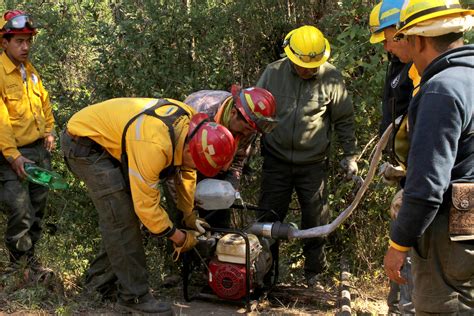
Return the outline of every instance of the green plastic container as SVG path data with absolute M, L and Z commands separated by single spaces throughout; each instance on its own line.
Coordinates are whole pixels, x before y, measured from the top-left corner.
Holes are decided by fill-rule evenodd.
M 63 190 L 68 188 L 68 184 L 58 173 L 36 166 L 35 164 L 25 163 L 24 168 L 27 174 L 27 178 L 30 182 L 45 186 L 51 189 Z

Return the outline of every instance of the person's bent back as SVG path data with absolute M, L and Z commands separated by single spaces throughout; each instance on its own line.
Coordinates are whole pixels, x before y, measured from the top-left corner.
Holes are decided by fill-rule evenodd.
M 168 238 L 173 242 L 175 250 L 173 256 L 176 261 L 180 254 L 193 248 L 197 241 L 198 230 L 202 232 L 202 222 L 193 214 L 194 195 L 196 179 L 196 169 L 211 177 L 231 162 L 235 149 L 234 140 L 229 131 L 220 125 L 209 121 L 207 115 L 197 114 L 182 102 L 168 99 L 123 98 L 110 100 L 84 108 L 71 118 L 62 136 L 62 148 L 65 159 L 72 172 L 84 181 L 99 215 L 99 225 L 102 236 L 102 249 L 86 274 L 86 284 L 89 289 L 105 293 L 118 292 L 118 305 L 127 311 L 172 315 L 171 305 L 157 301 L 148 291 L 148 277 L 140 227 L 140 222 L 155 236 Z M 176 228 L 160 204 L 159 181 L 172 176 L 177 184 L 178 204 L 186 219 L 187 230 Z

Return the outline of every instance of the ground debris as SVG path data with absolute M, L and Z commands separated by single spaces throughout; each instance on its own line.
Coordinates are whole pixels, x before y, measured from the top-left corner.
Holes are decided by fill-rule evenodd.
M 288 286 L 284 286 L 277 286 L 270 292 L 268 296 L 270 300 L 274 299 L 286 304 L 291 303 L 299 302 L 300 304 L 307 305 L 330 308 L 335 308 L 337 301 L 337 292 L 328 291 L 327 289 L 314 288 L 302 287 Z

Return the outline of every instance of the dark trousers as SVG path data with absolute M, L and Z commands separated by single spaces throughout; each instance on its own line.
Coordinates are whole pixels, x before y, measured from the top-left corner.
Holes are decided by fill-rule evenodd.
M 276 212 L 278 217 L 271 213 L 257 212 L 257 218 L 263 217 L 258 221 L 265 222 L 283 221 L 286 217 L 293 192 L 296 191 L 301 210 L 301 229 L 306 229 L 322 225 L 327 224 L 329 219 L 329 213 L 327 205 L 327 161 L 306 165 L 296 165 L 285 163 L 267 154 L 265 154 L 262 171 L 261 194 L 259 203 L 259 207 L 265 210 L 272 210 Z M 306 277 L 311 277 L 324 271 L 327 265 L 324 249 L 325 242 L 325 238 L 311 238 L 303 240 L 303 253 L 306 258 L 304 268 Z M 276 248 L 278 244 L 277 242 L 271 251 L 278 251 Z
M 135 212 L 131 196 L 127 187 L 120 167 L 120 163 L 107 152 L 94 143 L 89 147 L 86 142 L 75 140 L 63 132 L 61 139 L 61 146 L 67 164 L 72 172 L 86 184 L 90 196 L 98 212 L 99 218 L 99 227 L 102 237 L 101 249 L 95 260 L 91 264 L 86 277 L 86 282 L 89 287 L 102 292 L 107 291 L 107 287 L 117 285 L 120 299 L 131 300 L 142 296 L 148 293 L 148 274 L 146 268 L 146 260 L 139 220 Z
M 43 186 L 19 179 L 7 161 L 2 157 L 0 164 L 0 189 L 3 202 L 6 204 L 8 211 L 8 218 L 7 227 L 5 233 L 5 243 L 10 255 L 10 261 L 14 262 L 26 255 L 29 257 L 33 256 L 35 244 L 39 240 L 42 230 L 41 223 L 46 205 L 48 193 L 48 188 Z M 51 158 L 50 154 L 44 147 L 42 138 L 30 145 L 19 148 L 19 150 L 23 156 L 33 161 L 40 167 L 51 170 Z
M 474 307 L 474 241 L 451 241 L 448 232 L 448 212 L 445 207 L 440 210 L 433 221 L 423 234 L 412 251 L 412 270 L 414 285 L 413 299 L 417 315 L 473 315 Z

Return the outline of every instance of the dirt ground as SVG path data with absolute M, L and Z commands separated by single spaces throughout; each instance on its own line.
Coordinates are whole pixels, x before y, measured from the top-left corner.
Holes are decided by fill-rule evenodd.
M 252 304 L 253 312 L 247 313 L 244 305 L 230 304 L 222 301 L 216 302 L 201 300 L 194 300 L 190 302 L 186 302 L 182 300 L 176 300 L 174 303 L 174 310 L 176 315 L 189 316 L 216 315 L 228 316 L 233 315 L 247 315 L 251 316 L 256 315 L 315 315 L 336 315 L 339 310 L 336 303 L 333 307 L 325 306 L 321 306 L 321 302 L 316 298 L 319 294 L 315 293 L 315 299 L 313 303 L 309 302 L 302 302 L 295 298 L 292 302 L 288 301 L 284 302 L 272 299 L 271 302 L 267 301 Z M 355 293 L 351 306 L 353 314 L 362 315 L 383 315 L 387 314 L 387 309 L 384 298 L 385 290 L 382 290 L 378 297 L 374 296 L 378 294 L 360 296 Z
M 257 307 L 254 311 L 247 313 L 245 307 L 233 304 L 222 302 L 215 302 L 200 300 L 195 300 L 191 302 L 187 302 L 178 299 L 173 302 L 173 309 L 176 316 L 199 316 L 210 315 L 223 316 L 246 315 L 250 316 L 259 315 L 273 315 L 277 316 L 290 315 L 322 315 L 326 316 L 330 315 L 334 315 L 338 312 L 337 308 L 324 311 L 318 309 L 307 305 L 303 306 L 296 301 L 292 304 L 276 306 Z M 354 314 L 361 315 L 385 315 L 387 311 L 383 300 L 376 301 L 364 302 L 360 301 L 356 302 L 357 307 L 352 309 Z M 101 315 L 106 316 L 119 314 L 119 311 L 111 304 L 94 309 L 88 308 L 83 308 L 76 309 L 70 313 L 66 312 L 63 314 L 87 315 Z M 13 310 L 0 304 L 0 314 L 19 315 L 43 315 L 62 314 L 64 313 L 49 310 L 39 309 L 19 309 Z
M 338 303 L 340 292 L 338 280 L 325 279 L 323 288 L 311 289 L 304 286 L 300 277 L 295 276 L 288 278 L 289 284 L 280 284 L 267 296 L 251 303 L 251 312 L 248 313 L 243 302 L 229 302 L 221 300 L 197 299 L 188 302 L 184 301 L 182 284 L 179 278 L 166 287 L 163 282 L 155 284 L 153 295 L 159 299 L 172 302 L 175 315 L 190 316 L 220 315 L 224 316 L 243 315 L 336 315 L 339 310 Z M 27 268 L 13 272 L 7 272 L 8 259 L 0 247 L 0 315 L 114 315 L 119 314 L 119 310 L 115 308 L 115 304 L 109 301 L 104 302 L 96 295 L 85 295 L 79 284 L 78 280 L 65 274 L 60 277 L 55 275 L 46 282 L 39 282 L 29 273 Z M 387 313 L 387 308 L 385 303 L 388 287 L 388 282 L 378 279 L 358 283 L 354 281 L 350 286 L 352 301 L 352 314 L 365 316 L 372 315 L 383 315 Z
M 258 301 L 251 301 L 251 312 L 248 313 L 243 302 L 229 302 L 221 300 L 207 298 L 195 299 L 189 302 L 185 301 L 182 294 L 182 289 L 179 285 L 169 289 L 159 289 L 153 293 L 157 298 L 172 302 L 175 315 L 190 316 L 219 315 L 225 316 L 242 315 L 336 315 L 339 310 L 337 304 L 338 292 L 337 288 L 309 289 L 305 287 L 285 286 L 277 286 L 274 291 L 264 298 Z M 4 291 L 0 291 L 0 314 L 23 315 L 113 315 L 120 314 L 120 310 L 116 308 L 114 302 L 102 302 L 89 296 L 84 296 L 80 293 L 69 297 L 61 304 L 51 305 L 48 309 L 46 302 L 42 304 L 31 304 L 32 300 L 27 299 L 29 295 L 34 295 L 40 287 L 31 284 L 26 286 L 35 291 L 22 293 L 23 289 L 19 288 L 17 293 L 8 294 Z M 353 314 L 366 316 L 371 315 L 383 315 L 388 312 L 385 304 L 386 288 L 382 287 L 377 289 L 366 289 L 354 288 L 352 295 L 352 308 Z M 58 295 L 52 289 L 45 296 Z

